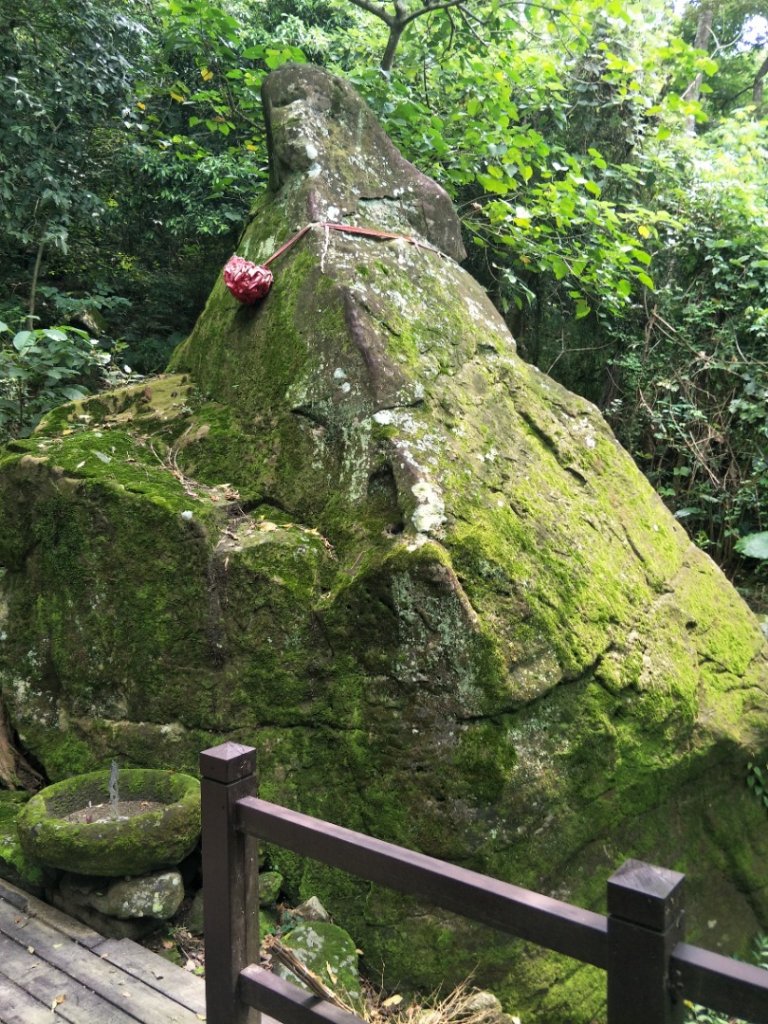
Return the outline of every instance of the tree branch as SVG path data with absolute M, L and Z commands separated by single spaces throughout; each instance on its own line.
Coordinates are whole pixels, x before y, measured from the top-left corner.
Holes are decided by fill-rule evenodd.
M 402 21 L 402 27 L 404 28 L 412 21 L 425 14 L 457 7 L 461 6 L 466 0 L 444 0 L 444 2 L 429 5 L 407 15 Z
M 466 29 L 477 41 L 483 45 L 487 45 L 487 41 L 481 37 L 479 33 L 471 22 L 470 18 L 473 18 L 481 24 L 483 24 L 481 20 L 476 18 L 476 16 L 467 10 L 463 4 L 457 8 Z
M 396 23 L 396 18 L 388 13 L 384 8 L 377 5 L 366 0 L 349 0 L 352 4 L 370 13 L 384 21 L 390 28 Z
M 394 14 L 390 14 L 384 7 L 369 0 L 349 0 L 352 4 L 382 20 L 389 27 L 389 34 L 380 66 L 383 71 L 387 73 L 391 71 L 396 51 L 405 28 L 412 22 L 421 17 L 435 12 L 459 9 L 464 17 L 465 23 L 469 13 L 466 8 L 466 0 L 441 0 L 437 3 L 432 0 L 422 0 L 422 6 L 409 13 L 405 0 L 394 0 Z

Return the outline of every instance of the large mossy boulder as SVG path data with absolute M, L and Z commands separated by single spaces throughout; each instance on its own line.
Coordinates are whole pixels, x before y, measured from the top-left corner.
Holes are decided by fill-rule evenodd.
M 481 287 L 463 270 L 459 223 L 444 192 L 400 157 L 351 87 L 312 67 L 286 66 L 268 77 L 265 88 L 272 179 L 242 236 L 238 254 L 260 263 L 306 222 L 344 222 L 407 235 L 392 242 L 315 227 L 274 264 L 276 283 L 263 303 L 245 308 L 217 282 L 202 316 L 165 377 L 57 410 L 32 438 L 12 444 L 0 458 L 0 681 L 18 735 L 53 777 L 90 769 L 119 751 L 136 763 L 192 768 L 198 750 L 226 738 L 258 747 L 262 795 L 309 813 L 600 909 L 606 877 L 629 855 L 689 873 L 690 935 L 720 949 L 743 949 L 758 925 L 768 926 L 768 821 L 744 784 L 746 762 L 768 748 L 768 663 L 758 623 L 709 558 L 690 543 L 593 407 L 517 358 L 513 340 Z M 602 978 L 597 972 L 460 924 L 448 917 L 273 850 L 291 896 L 316 894 L 392 982 L 433 987 L 477 970 L 525 1020 L 578 1022 L 600 1015 Z

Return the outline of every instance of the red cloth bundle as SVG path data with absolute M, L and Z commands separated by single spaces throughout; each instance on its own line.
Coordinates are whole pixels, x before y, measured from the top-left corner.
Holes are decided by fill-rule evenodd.
M 273 281 L 273 275 L 268 268 L 255 264 L 234 254 L 224 267 L 223 276 L 225 284 L 234 297 L 243 304 L 252 304 L 265 297 L 271 288 Z

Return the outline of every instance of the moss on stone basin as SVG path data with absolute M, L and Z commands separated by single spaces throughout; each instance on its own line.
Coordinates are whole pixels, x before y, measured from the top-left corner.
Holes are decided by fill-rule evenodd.
M 144 801 L 162 804 L 158 808 L 123 819 L 76 822 L 65 820 L 73 813 L 89 806 L 103 804 L 109 800 L 109 771 L 102 771 L 71 777 L 43 790 L 32 798 L 16 820 L 21 846 L 28 857 L 42 864 L 76 873 L 113 877 L 142 874 L 178 863 L 193 850 L 200 833 L 200 782 L 188 775 L 148 769 L 125 769 L 119 772 L 120 801 Z

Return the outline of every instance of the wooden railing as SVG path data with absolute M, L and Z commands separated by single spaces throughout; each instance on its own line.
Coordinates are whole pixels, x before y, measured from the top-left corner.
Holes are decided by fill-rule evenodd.
M 229 742 L 201 753 L 207 1024 L 245 1024 L 257 1019 L 254 1009 L 287 1024 L 355 1024 L 358 1018 L 258 967 L 258 838 L 401 892 L 412 894 L 450 911 L 607 971 L 607 1024 L 678 1024 L 684 1019 L 684 999 L 757 1024 L 768 1024 L 768 971 L 684 943 L 683 874 L 630 859 L 607 882 L 608 915 L 602 915 L 260 800 L 255 796 L 254 749 Z

